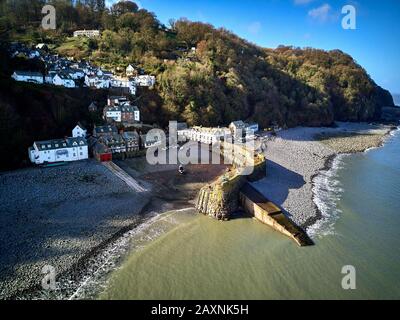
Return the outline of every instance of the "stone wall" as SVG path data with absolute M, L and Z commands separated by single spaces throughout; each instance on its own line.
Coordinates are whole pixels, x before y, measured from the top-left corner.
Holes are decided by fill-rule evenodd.
M 221 152 L 223 156 L 233 163 L 231 169 L 221 176 L 214 182 L 202 188 L 199 193 L 196 202 L 196 207 L 199 212 L 219 220 L 229 220 L 231 214 L 239 209 L 239 194 L 240 190 L 247 181 L 256 181 L 266 177 L 266 160 L 263 154 L 254 154 L 253 150 L 248 150 L 245 145 L 235 145 L 224 142 L 222 144 Z M 235 152 L 227 152 L 232 149 Z
M 313 245 L 313 243 L 304 230 L 303 230 L 287 217 L 283 213 L 275 204 L 269 201 L 249 184 L 247 184 L 241 188 L 239 195 L 241 207 L 249 214 L 254 217 L 259 221 L 271 227 L 275 230 L 285 235 L 295 241 L 300 246 L 306 246 Z

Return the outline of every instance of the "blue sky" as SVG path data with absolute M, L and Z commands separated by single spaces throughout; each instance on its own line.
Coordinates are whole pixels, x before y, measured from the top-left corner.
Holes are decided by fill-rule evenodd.
M 155 13 L 161 22 L 167 24 L 170 18 L 178 19 L 182 16 L 194 21 L 208 22 L 217 27 L 223 27 L 232 31 L 242 37 L 264 47 L 274 48 L 281 44 L 303 47 L 307 46 L 329 50 L 334 49 L 340 49 L 352 55 L 359 64 L 363 66 L 377 83 L 393 93 L 400 93 L 400 0 L 394 0 L 287 0 L 171 0 L 141 0 L 136 2 L 142 7 Z M 356 8 L 357 30 L 344 30 L 341 25 L 342 16 L 341 11 L 343 6 L 349 4 Z M 116 1 L 109 0 L 108 4 Z

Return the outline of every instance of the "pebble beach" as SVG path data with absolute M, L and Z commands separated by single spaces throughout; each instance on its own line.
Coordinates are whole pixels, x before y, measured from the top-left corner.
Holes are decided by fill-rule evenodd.
M 140 214 L 149 201 L 149 195 L 134 193 L 127 188 L 124 182 L 115 176 L 103 166 L 94 160 L 72 163 L 65 166 L 49 168 L 29 168 L 0 174 L 0 299 L 16 298 L 40 288 L 43 276 L 42 267 L 53 266 L 58 277 L 71 270 L 79 271 L 85 258 L 92 256 L 123 230 L 128 230 L 142 222 L 143 218 Z
M 392 129 L 390 126 L 359 123 L 338 123 L 336 128 L 305 128 L 301 127 L 285 130 L 278 133 L 276 138 L 265 138 L 266 150 L 265 154 L 268 160 L 267 167 L 267 178 L 255 183 L 254 186 L 268 198 L 280 206 L 293 221 L 305 229 L 311 226 L 321 218 L 321 213 L 315 203 L 313 190 L 315 179 L 322 170 L 328 170 L 337 154 L 362 152 L 368 149 L 381 146 Z
M 84 262 L 102 253 L 104 249 L 128 232 L 148 220 L 145 208 L 152 203 L 151 192 L 142 194 L 131 191 L 124 182 L 115 176 L 102 165 L 93 160 L 68 164 L 62 167 L 46 168 L 30 168 L 0 174 L 0 285 L 0 299 L 14 299 L 29 297 L 30 293 L 39 290 L 43 276 L 42 268 L 49 265 L 54 267 L 58 276 L 72 275 L 71 281 L 75 282 L 74 275 L 86 269 Z M 379 125 L 340 123 L 334 128 L 296 128 L 280 131 L 276 137 L 267 136 L 262 138 L 267 159 L 267 178 L 254 183 L 255 187 L 267 197 L 281 207 L 294 222 L 306 229 L 321 218 L 321 213 L 315 203 L 313 190 L 315 179 L 321 170 L 328 169 L 336 155 L 343 153 L 361 152 L 382 145 L 392 127 Z M 193 197 L 193 192 L 187 191 L 187 197 Z M 151 173 L 147 180 L 154 184 Z M 68 298 L 68 293 L 60 296 Z

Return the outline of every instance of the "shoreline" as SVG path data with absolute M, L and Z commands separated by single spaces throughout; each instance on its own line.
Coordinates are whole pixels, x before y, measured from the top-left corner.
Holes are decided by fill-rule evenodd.
M 139 170 L 129 167 L 133 163 L 125 162 L 125 170 L 152 190 L 142 195 L 130 191 L 126 192 L 127 185 L 96 161 L 79 162 L 63 167 L 47 169 L 33 168 L 13 171 L 2 174 L 4 187 L 8 180 L 14 188 L 18 188 L 18 181 L 14 181 L 13 176 L 21 176 L 22 181 L 35 181 L 36 175 L 43 175 L 40 186 L 27 185 L 23 191 L 30 188 L 45 194 L 51 189 L 58 198 L 65 200 L 63 179 L 56 178 L 64 171 L 70 173 L 72 181 L 85 180 L 85 183 L 79 183 L 79 194 L 91 192 L 92 202 L 98 202 L 100 195 L 110 201 L 116 198 L 121 202 L 109 202 L 110 209 L 106 208 L 102 211 L 107 211 L 107 220 L 93 221 L 95 225 L 93 232 L 93 237 L 101 237 L 102 240 L 95 243 L 88 243 L 85 237 L 79 240 L 85 251 L 79 250 L 68 240 L 65 246 L 73 253 L 73 257 L 56 257 L 51 252 L 47 258 L 43 252 L 37 253 L 41 260 L 34 263 L 39 264 L 29 273 L 17 272 L 10 277 L 4 268 L 0 272 L 0 276 L 4 281 L 0 287 L 0 299 L 18 300 L 35 299 L 75 299 L 92 297 L 97 288 L 94 283 L 102 284 L 108 273 L 118 266 L 122 260 L 136 244 L 130 241 L 144 230 L 161 220 L 167 219 L 169 212 L 194 211 L 193 199 L 198 188 L 223 170 L 225 166 L 217 166 L 212 170 L 204 166 L 191 166 L 187 168 L 193 173 L 184 177 L 178 174 L 175 166 L 151 167 Z M 43 219 L 39 214 L 41 207 L 51 205 L 53 198 L 46 197 L 37 204 L 37 208 L 31 212 L 19 194 L 6 199 L 5 209 L 11 213 L 2 222 L 18 220 L 18 211 L 11 208 L 19 201 L 22 212 L 29 212 L 32 217 L 28 226 L 37 233 L 36 221 Z M 53 291 L 42 290 L 40 283 L 43 276 L 40 271 L 43 265 L 53 265 L 54 261 L 58 261 L 56 278 L 57 288 Z M 74 210 L 84 210 L 79 216 L 88 216 L 92 214 L 82 201 L 78 196 L 73 207 L 65 208 L 58 200 L 49 213 L 59 215 L 64 219 Z M 10 267 L 21 264 L 23 268 L 33 268 L 24 258 L 28 255 L 27 248 L 17 248 L 24 259 L 3 256 L 9 260 Z M 71 215 L 71 224 L 65 237 L 72 237 L 81 227 L 87 231 L 87 226 L 77 225 L 77 217 Z M 45 246 L 40 237 L 32 235 L 30 241 L 41 247 Z M 118 212 L 122 202 L 127 204 L 123 208 L 125 212 Z M 114 226 L 107 233 L 104 224 Z M 103 189 L 99 187 L 101 180 L 108 187 Z M 97 175 L 92 179 L 86 179 L 88 175 Z M 18 239 L 26 239 L 25 234 Z M 164 181 L 160 181 L 160 172 Z M 173 185 L 175 192 L 171 193 Z M 118 205 L 113 209 L 113 203 Z M 51 231 L 49 237 L 53 238 Z
M 181 197 L 175 200 L 167 198 L 152 196 L 149 201 L 137 214 L 143 219 L 120 229 L 87 253 L 79 258 L 70 269 L 59 275 L 60 285 L 60 290 L 49 294 L 36 287 L 26 291 L 19 292 L 19 294 L 6 297 L 8 299 L 67 299 L 86 298 L 90 296 L 94 298 L 93 293 L 97 290 L 90 290 L 89 282 L 93 281 L 97 286 L 97 278 L 91 279 L 90 275 L 95 275 L 99 272 L 100 278 L 106 281 L 107 274 L 117 267 L 121 261 L 132 248 L 128 244 L 133 234 L 167 215 L 174 210 L 192 210 L 191 203 L 192 199 L 183 200 Z M 324 171 L 332 170 L 332 165 L 336 158 L 343 153 L 329 151 L 322 143 L 315 140 L 315 134 L 327 131 L 339 132 L 343 129 L 321 128 L 295 128 L 284 131 L 278 135 L 284 138 L 283 147 L 286 147 L 285 138 L 290 138 L 292 134 L 286 134 L 304 130 L 307 134 L 301 137 L 300 142 L 294 139 L 293 144 L 299 143 L 298 148 L 302 148 L 303 144 L 321 147 L 322 154 L 313 154 L 312 156 L 321 161 L 317 171 L 310 175 L 310 181 L 305 181 L 305 185 L 311 186 L 311 195 L 310 199 L 313 205 L 314 215 L 306 216 L 301 226 L 306 229 L 314 225 L 323 218 L 323 214 L 318 207 L 315 201 L 317 195 L 313 192 L 315 185 L 315 179 Z M 380 143 L 376 147 L 382 147 L 394 128 L 382 135 Z M 295 220 L 299 220 L 299 216 L 281 204 L 282 208 L 289 212 Z M 272 183 L 277 182 L 276 176 L 271 178 L 268 174 L 269 170 L 267 165 L 267 177 Z M 191 197 L 193 190 L 181 193 Z M 296 197 L 301 199 L 306 193 L 298 193 Z M 285 181 L 279 183 L 279 175 L 278 177 L 278 185 L 285 187 Z M 318 164 L 312 163 L 315 170 Z M 300 162 L 307 162 L 306 158 Z
M 316 224 L 317 222 L 323 218 L 323 216 L 322 212 L 318 207 L 316 203 L 316 198 L 317 196 L 313 189 L 317 186 L 316 185 L 315 179 L 319 177 L 323 171 L 328 171 L 332 169 L 333 161 L 337 158 L 339 154 L 335 154 L 328 157 L 325 162 L 324 166 L 320 169 L 318 173 L 314 174 L 311 179 L 311 181 L 313 188 L 312 196 L 312 200 L 315 205 L 315 209 L 317 213 L 317 215 L 308 219 L 303 226 L 306 230 Z
M 317 215 L 305 223 L 304 227 L 307 229 L 317 225 L 316 224 L 324 218 L 324 214 L 317 205 L 317 201 L 320 196 L 321 195 L 317 195 L 315 190 L 319 184 L 315 181 L 319 177 L 325 172 L 328 174 L 337 169 L 334 166 L 335 161 L 339 160 L 339 157 L 344 156 L 350 156 L 354 154 L 363 153 L 384 147 L 387 141 L 393 134 L 395 132 L 400 130 L 400 125 L 396 127 L 392 125 L 386 133 L 381 136 L 379 143 L 374 146 L 367 147 L 363 150 L 359 150 L 351 152 L 341 152 L 339 151 L 332 155 L 327 157 L 324 166 L 312 177 L 311 182 L 313 186 L 313 190 L 312 199 L 315 204 Z
M 127 189 L 126 185 L 103 166 L 94 160 L 72 163 L 62 167 L 44 168 L 29 168 L 0 174 L 0 209 L 3 213 L 0 218 L 2 253 L 0 257 L 0 299 L 21 299 L 32 295 L 41 290 L 41 282 L 45 275 L 42 271 L 44 266 L 52 266 L 56 273 L 56 279 L 68 276 L 72 279 L 76 279 L 76 272 L 82 269 L 86 262 L 124 232 L 141 223 L 144 217 L 140 214 L 149 202 L 148 195 L 134 193 Z
M 308 231 L 314 225 L 323 218 L 323 213 L 318 206 L 317 195 L 315 191 L 317 179 L 324 173 L 329 173 L 338 156 L 344 154 L 364 152 L 370 148 L 383 146 L 387 138 L 394 129 L 394 126 L 378 125 L 372 125 L 364 123 L 340 123 L 334 128 L 310 128 L 298 127 L 279 132 L 276 138 L 265 140 L 266 148 L 265 155 L 268 161 L 267 168 L 267 178 L 253 184 L 262 194 L 282 208 L 287 215 L 297 224 Z

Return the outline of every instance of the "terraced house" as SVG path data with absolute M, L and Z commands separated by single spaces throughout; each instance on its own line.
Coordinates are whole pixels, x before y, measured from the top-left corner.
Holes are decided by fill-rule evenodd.
M 139 135 L 136 131 L 120 132 L 119 134 L 116 127 L 112 125 L 107 125 L 105 126 L 95 127 L 93 133 L 93 137 L 97 140 L 93 147 L 93 153 L 97 159 L 102 158 L 95 155 L 98 154 L 98 155 L 107 153 L 112 155 L 112 158 L 117 158 L 122 159 L 136 156 L 140 148 L 140 139 Z M 107 152 L 99 152 L 99 150 L 107 150 Z

